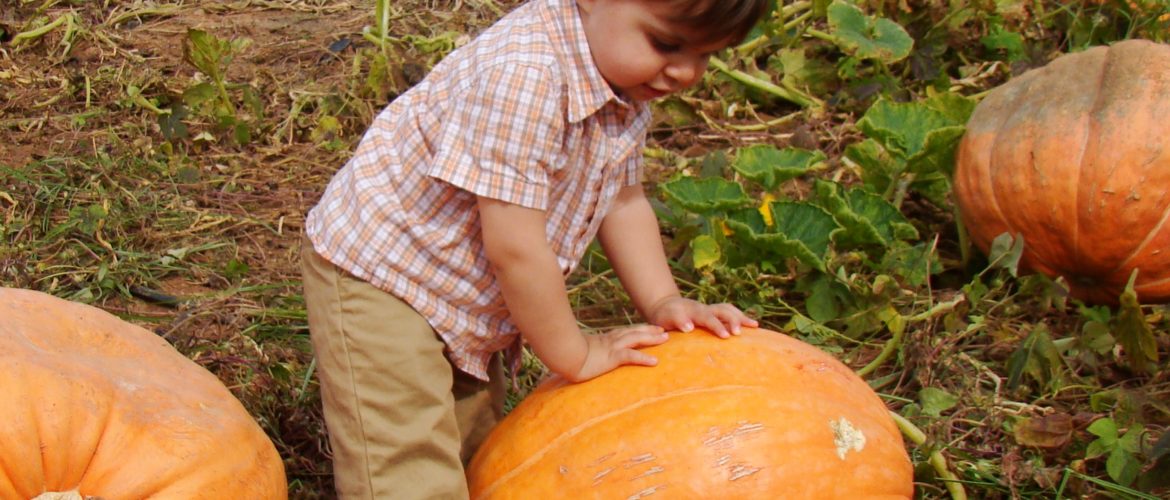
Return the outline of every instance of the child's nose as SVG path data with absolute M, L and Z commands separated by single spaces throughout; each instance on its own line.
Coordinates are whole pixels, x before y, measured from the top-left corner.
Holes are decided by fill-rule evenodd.
M 674 81 L 681 87 L 685 87 L 691 85 L 702 75 L 706 68 L 709 58 L 706 56 L 698 57 L 686 57 L 668 64 L 664 71 L 667 77 Z

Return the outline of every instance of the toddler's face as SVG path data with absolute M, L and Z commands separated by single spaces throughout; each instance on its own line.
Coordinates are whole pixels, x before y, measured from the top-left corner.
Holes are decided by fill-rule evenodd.
M 601 74 L 615 91 L 624 97 L 638 101 L 646 101 L 684 89 L 698 82 L 706 68 L 710 55 L 726 46 L 730 39 L 711 41 L 701 34 L 685 29 L 670 21 L 669 3 L 650 0 L 578 0 L 578 6 L 593 59 Z

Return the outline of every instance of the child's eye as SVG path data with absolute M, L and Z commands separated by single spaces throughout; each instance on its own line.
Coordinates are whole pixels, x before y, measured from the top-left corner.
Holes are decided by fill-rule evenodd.
M 659 52 L 668 53 L 673 53 L 678 51 L 682 48 L 680 44 L 665 41 L 652 36 L 650 40 L 652 47 Z

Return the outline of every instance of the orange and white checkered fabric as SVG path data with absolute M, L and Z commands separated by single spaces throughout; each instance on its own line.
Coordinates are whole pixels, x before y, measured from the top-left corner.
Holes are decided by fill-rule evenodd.
M 534 0 L 517 8 L 468 44 L 449 54 L 423 81 L 399 97 L 377 116 L 349 162 L 331 180 L 318 204 L 308 214 L 305 231 L 319 254 L 344 270 L 403 299 L 427 319 L 448 345 L 450 359 L 462 370 L 486 381 L 490 354 L 505 349 L 514 361 L 519 351 L 519 337 L 485 257 L 480 237 L 476 195 L 547 211 L 547 236 L 566 276 L 585 253 L 618 190 L 640 182 L 643 140 L 651 116 L 645 103 L 626 103 L 617 97 L 595 67 L 573 0 Z M 387 325 L 387 335 L 393 335 L 393 325 Z

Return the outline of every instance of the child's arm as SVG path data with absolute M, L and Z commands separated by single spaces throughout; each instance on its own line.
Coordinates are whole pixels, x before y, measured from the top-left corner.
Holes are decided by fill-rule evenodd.
M 653 366 L 656 358 L 635 349 L 639 347 L 658 344 L 667 340 L 664 330 L 658 326 L 644 325 L 616 329 L 600 335 L 585 335 L 579 329 L 565 290 L 565 283 L 555 255 L 547 241 L 544 212 L 479 196 L 478 203 L 484 249 L 513 321 L 538 358 L 554 372 L 573 382 L 586 380 L 626 364 Z
M 696 325 L 702 326 L 725 339 L 731 333 L 738 333 L 741 326 L 755 327 L 758 323 L 730 304 L 707 305 L 682 297 L 675 283 L 664 253 L 656 217 L 640 185 L 626 186 L 618 195 L 600 228 L 598 236 L 610 262 L 638 310 L 650 323 L 663 327 L 689 331 Z

